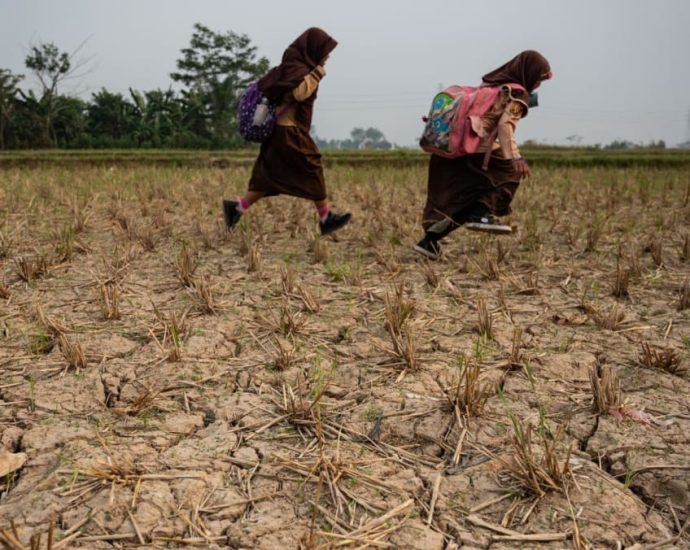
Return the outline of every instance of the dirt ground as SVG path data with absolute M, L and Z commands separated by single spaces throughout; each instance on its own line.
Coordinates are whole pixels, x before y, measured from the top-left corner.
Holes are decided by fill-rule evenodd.
M 429 264 L 414 253 L 425 189 L 425 167 L 334 167 L 326 172 L 335 207 L 353 211 L 354 222 L 334 238 L 319 239 L 312 205 L 282 196 L 255 205 L 232 235 L 223 231 L 219 200 L 242 192 L 249 170 L 112 167 L 4 169 L 0 174 L 0 471 L 0 536 L 7 548 L 29 547 L 32 536 L 44 549 L 52 530 L 53 548 L 336 548 L 690 548 L 690 200 L 690 179 L 684 170 L 636 169 L 540 169 L 519 191 L 512 218 L 516 234 L 499 238 L 459 230 L 446 239 L 443 261 Z

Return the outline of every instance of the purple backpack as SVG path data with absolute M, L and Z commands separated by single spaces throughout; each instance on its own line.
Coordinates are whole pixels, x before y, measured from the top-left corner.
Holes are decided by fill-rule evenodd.
M 259 89 L 257 81 L 250 83 L 240 99 L 237 114 L 237 120 L 240 135 L 247 141 L 262 143 L 266 141 L 272 133 L 276 124 L 278 118 L 281 113 L 277 113 L 276 106 L 267 99 Z

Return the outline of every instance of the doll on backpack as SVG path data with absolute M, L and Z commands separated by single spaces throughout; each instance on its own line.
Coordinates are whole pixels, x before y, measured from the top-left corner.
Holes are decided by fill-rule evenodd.
M 223 206 L 226 228 L 232 229 L 246 210 L 254 203 L 264 197 L 284 194 L 313 201 L 319 216 L 321 234 L 326 235 L 343 227 L 351 218 L 350 213 L 338 214 L 331 211 L 329 206 L 320 153 L 309 133 L 319 83 L 325 75 L 324 64 L 338 43 L 320 28 L 310 28 L 300 35 L 284 52 L 281 64 L 271 70 L 258 81 L 258 87 L 262 94 L 277 105 L 278 118 L 273 133 L 261 146 L 259 155 L 254 165 L 246 194 L 236 200 L 223 200 Z
M 511 213 L 510 205 L 521 180 L 529 175 L 530 171 L 517 146 L 515 135 L 515 128 L 520 119 L 527 115 L 530 95 L 545 80 L 550 79 L 552 75 L 549 63 L 540 53 L 527 49 L 499 68 L 485 75 L 482 80 L 482 86 L 502 86 L 493 107 L 481 118 L 483 134 L 498 137 L 483 143 L 476 153 L 454 158 L 446 158 L 436 155 L 431 155 L 429 167 L 427 198 L 422 221 L 426 236 L 414 246 L 416 251 L 431 259 L 438 259 L 441 253 L 440 240 L 462 225 L 471 230 L 500 234 L 506 234 L 512 231 L 511 227 L 500 222 L 497 218 Z M 526 92 L 509 88 L 507 84 L 519 84 Z M 485 156 L 489 162 L 485 166 Z

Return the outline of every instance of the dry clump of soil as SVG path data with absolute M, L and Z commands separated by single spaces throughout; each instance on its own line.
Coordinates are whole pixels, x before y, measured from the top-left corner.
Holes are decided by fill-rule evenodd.
M 512 220 L 519 230 L 501 241 L 460 230 L 447 239 L 443 261 L 431 265 L 415 256 L 410 247 L 418 237 L 425 169 L 421 167 L 333 168 L 328 173 L 335 206 L 353 210 L 354 222 L 333 239 L 318 239 L 311 205 L 281 196 L 256 205 L 231 235 L 223 230 L 219 199 L 242 192 L 248 170 L 157 168 L 6 169 L 0 186 L 0 449 L 13 470 L 0 479 L 0 540 L 7 547 L 73 548 L 328 548 L 348 545 L 377 548 L 661 547 L 690 545 L 690 384 L 687 374 L 690 328 L 687 294 L 689 207 L 686 176 L 681 170 L 541 169 L 520 191 Z

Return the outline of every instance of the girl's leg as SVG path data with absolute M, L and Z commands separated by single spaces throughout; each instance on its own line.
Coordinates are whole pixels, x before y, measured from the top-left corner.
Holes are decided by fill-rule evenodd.
M 462 211 L 450 216 L 448 216 L 430 225 L 426 224 L 424 238 L 415 245 L 415 250 L 420 253 L 433 260 L 439 259 L 441 255 L 441 246 L 439 241 L 464 224 L 466 219 L 466 212 Z
M 245 195 L 235 200 L 223 200 L 223 207 L 225 223 L 228 230 L 232 229 L 237 223 L 244 212 L 253 204 L 265 196 L 267 193 L 248 190 Z
M 247 191 L 244 196 L 239 198 L 237 202 L 238 203 L 237 208 L 238 212 L 243 213 L 253 204 L 262 198 L 265 197 L 265 193 L 256 191 Z
M 320 222 L 324 222 L 327 218 L 330 211 L 329 203 L 327 199 L 322 199 L 324 200 L 314 201 L 315 206 L 318 213 L 319 219 Z
M 499 234 L 508 234 L 512 232 L 512 228 L 508 225 L 500 222 L 500 220 L 496 217 L 505 216 L 511 213 L 511 209 L 510 205 L 520 182 L 513 182 L 509 181 L 496 186 L 495 190 L 481 198 L 475 205 L 473 210 L 468 218 L 466 227 L 471 230 Z
M 351 213 L 339 214 L 335 213 L 330 210 L 329 204 L 327 199 L 323 199 L 314 202 L 316 208 L 318 213 L 321 235 L 326 235 L 335 231 L 343 227 L 351 220 Z

